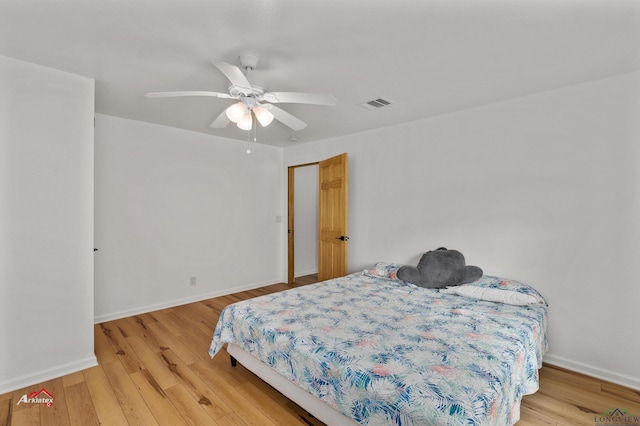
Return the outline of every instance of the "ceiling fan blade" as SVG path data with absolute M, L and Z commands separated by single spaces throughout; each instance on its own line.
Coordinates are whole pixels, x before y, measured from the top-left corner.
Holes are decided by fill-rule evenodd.
M 251 89 L 251 85 L 246 77 L 241 70 L 237 67 L 228 63 L 221 61 L 211 61 L 228 79 L 232 84 L 239 87 L 248 89 L 250 91 L 245 94 L 250 93 Z
M 308 93 L 296 92 L 267 92 L 262 95 L 262 100 L 272 103 L 294 103 L 331 106 L 336 105 L 337 100 L 333 95 L 327 94 Z
M 175 91 L 171 92 L 156 92 L 146 93 L 144 96 L 148 98 L 159 98 L 174 97 L 197 96 L 204 96 L 221 98 L 225 99 L 229 99 L 233 98 L 231 95 L 223 93 L 206 91 Z
M 227 126 L 230 122 L 229 118 L 228 118 L 226 113 L 226 109 L 222 111 L 222 112 L 210 125 L 211 128 L 223 128 Z
M 306 123 L 294 116 L 278 107 L 271 105 L 269 110 L 274 116 L 277 120 L 281 122 L 285 125 L 296 131 L 302 130 L 307 127 Z

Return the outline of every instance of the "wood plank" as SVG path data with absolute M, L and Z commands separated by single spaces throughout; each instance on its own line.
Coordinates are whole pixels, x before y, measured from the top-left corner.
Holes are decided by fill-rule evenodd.
M 305 276 L 297 277 L 294 284 L 296 286 L 313 284 L 318 282 L 318 274 L 316 273 L 317 274 L 313 274 Z
M 212 359 L 208 359 L 206 363 L 210 364 L 212 369 L 214 369 L 218 374 L 221 380 L 225 381 L 231 386 L 236 386 L 240 383 L 243 383 L 247 381 L 253 380 L 258 377 L 239 363 L 235 367 L 231 365 L 229 353 L 225 350 L 220 352 Z
M 29 426 L 39 426 L 41 423 L 40 413 L 40 409 L 39 405 L 35 404 L 20 404 L 26 406 L 20 410 L 14 410 L 12 417 L 12 425 Z
M 14 420 L 25 418 L 21 421 L 23 421 L 30 423 L 35 416 L 39 421 L 39 413 L 35 414 L 31 413 L 20 414 L 21 411 L 27 411 L 35 406 L 35 405 L 27 403 L 21 403 L 19 402 L 22 397 L 40 389 L 37 384 L 36 385 L 20 389 L 19 389 L 11 393 L 12 396 L 11 399 L 13 403 L 12 408 L 12 416 Z M 36 411 L 40 411 L 37 408 Z
M 201 360 L 209 360 L 208 351 L 213 335 L 213 328 L 206 332 L 195 327 L 186 319 L 180 316 L 178 312 L 173 312 L 167 315 L 175 325 L 176 324 L 184 331 L 175 337 L 182 343 Z
M 517 423 L 518 426 L 545 426 L 543 425 L 555 426 L 557 422 L 552 418 L 547 416 L 546 413 L 541 413 L 534 409 L 522 404 L 521 409 L 520 419 Z
M 212 369 L 210 364 L 203 361 L 198 361 L 190 366 L 196 373 L 213 391 L 217 393 L 220 397 L 232 410 L 235 413 L 248 425 L 262 426 L 273 425 L 273 423 L 263 418 L 263 413 L 255 407 L 253 403 L 249 401 L 236 389 L 239 384 L 231 385 L 226 381 L 222 379 L 218 370 Z
M 544 364 L 540 372 L 545 372 L 545 378 L 548 380 L 552 380 L 559 382 L 569 383 L 581 389 L 597 392 L 600 392 L 600 383 L 587 376 L 582 375 L 577 373 L 573 373 L 561 368 Z
M 94 407 L 91 395 L 84 380 L 83 382 L 70 386 L 65 388 L 65 394 L 70 421 L 72 425 L 97 426 L 100 424 Z
M 575 392 L 576 385 L 554 378 L 545 378 L 545 386 L 541 386 L 538 394 L 547 395 L 557 400 L 576 407 L 580 410 L 594 415 L 601 414 L 610 408 L 614 407 L 619 400 L 615 395 L 611 395 L 600 391 L 593 391 L 593 386 L 584 388 L 580 388 L 580 392 Z M 636 413 L 640 413 L 640 403 L 630 401 L 626 401 L 624 407 L 630 411 Z
M 209 348 L 211 341 L 211 337 L 205 343 L 202 338 L 199 339 L 186 332 L 185 334 L 177 337 L 177 339 L 189 349 L 192 353 L 198 357 L 199 361 L 206 361 L 210 360 L 208 353 Z
M 130 374 L 144 369 L 144 364 L 137 357 L 135 353 L 126 340 L 126 338 L 121 329 L 115 326 L 113 322 L 102 324 L 100 324 L 101 330 L 114 350 L 118 360 L 123 363 L 128 373 Z
M 261 411 L 263 416 L 271 421 L 275 424 L 282 426 L 295 426 L 300 424 L 300 419 L 296 414 L 286 410 L 284 406 L 276 402 L 277 396 L 274 392 L 265 393 L 255 385 L 262 380 L 254 376 L 253 380 L 245 382 L 238 386 L 238 391 L 249 401 L 253 404 L 255 408 Z
M 131 335 L 136 335 L 142 337 L 150 348 L 156 353 L 161 351 L 166 348 L 165 344 L 161 338 L 150 328 L 151 324 L 157 324 L 157 321 L 147 323 L 143 318 L 143 316 L 133 316 L 125 319 L 129 326 Z
M 214 392 L 175 354 L 171 350 L 167 350 L 158 355 L 173 373 L 178 381 L 192 396 L 214 420 L 218 420 L 231 412 L 229 406 Z
M 133 335 L 138 335 L 137 330 L 133 326 L 134 322 L 129 321 L 134 317 L 130 317 L 126 318 L 121 318 L 110 322 L 110 327 L 118 332 L 122 337 L 126 338 Z
M 158 424 L 149 408 L 142 397 L 139 393 L 135 385 L 120 362 L 116 361 L 107 364 L 103 364 L 102 367 L 118 402 L 130 426 L 131 425 L 138 425 L 142 426 Z
M 216 318 L 216 321 L 219 316 L 221 311 L 227 306 L 230 304 L 225 301 L 219 299 L 221 298 L 218 298 L 214 299 L 209 299 L 201 302 L 206 306 L 209 307 L 213 311 Z
M 143 362 L 147 370 L 163 390 L 176 385 L 177 381 L 171 371 L 161 361 L 146 343 L 139 336 L 131 336 L 126 339 L 135 352 L 137 357 Z
M 324 426 L 325 424 L 316 418 L 314 417 L 301 407 L 289 400 L 284 406 L 293 413 L 295 413 L 300 420 L 301 418 L 302 424 L 309 426 Z
M 220 425 L 231 426 L 247 426 L 247 425 L 237 414 L 233 413 L 230 413 L 219 419 L 219 423 Z
M 235 367 L 231 367 L 227 352 L 223 351 L 210 360 L 211 369 L 217 373 L 218 380 L 226 386 L 236 389 L 268 418 L 277 424 L 295 424 L 322 425 L 322 423 L 312 417 L 302 409 L 240 364 Z
M 579 407 L 562 401 L 554 397 L 539 392 L 528 397 L 527 406 L 539 413 L 542 413 L 550 417 L 563 424 L 579 426 L 580 425 L 589 426 L 593 426 L 594 422 L 594 413 L 582 411 Z
M 13 399 L 13 392 L 8 392 L 4 394 L 0 394 L 0 402 L 3 401 Z
M 157 421 L 161 425 L 169 425 L 171 426 L 186 425 L 187 423 L 177 411 L 172 402 L 161 387 L 155 381 L 148 371 L 144 370 L 129 375 L 136 386 L 139 393 L 145 401 Z
M 164 344 L 166 349 L 172 351 L 179 356 L 182 361 L 187 364 L 192 364 L 201 358 L 197 356 L 160 322 L 157 322 L 149 325 L 150 329 L 152 329 L 157 336 L 161 339 Z
M 126 417 L 104 372 L 101 366 L 97 366 L 92 368 L 84 370 L 85 381 L 98 418 L 101 424 L 114 425 L 127 424 Z
M 59 378 L 42 383 L 40 388 L 44 389 L 52 395 L 54 400 L 52 406 L 47 406 L 43 404 L 37 404 L 40 408 L 40 424 L 44 426 L 62 426 L 71 425 L 67 408 L 66 396 L 64 390 L 63 380 Z
M 205 361 L 209 359 L 209 345 L 211 342 L 211 340 L 205 344 L 202 339 L 195 338 L 190 333 L 186 333 L 180 336 L 175 337 L 196 356 L 197 356 L 199 361 Z
M 281 283 L 273 284 L 269 286 L 262 287 L 263 290 L 268 291 L 271 293 L 286 290 L 295 287 L 296 283 L 295 281 L 293 284 Z
M 177 309 L 172 313 L 176 316 L 173 318 L 184 327 L 186 333 L 189 333 L 197 337 L 203 336 L 211 340 L 215 326 L 217 322 L 217 318 L 211 321 L 212 315 L 210 319 L 210 324 L 205 323 L 198 314 L 195 313 L 188 309 Z
M 187 424 L 196 426 L 203 425 L 217 425 L 214 419 L 205 411 L 203 407 L 180 383 L 174 386 L 165 390 L 166 394 L 170 397 L 177 410 L 182 416 L 186 420 Z
M 77 371 L 79 372 L 72 373 L 62 377 L 63 386 L 66 387 L 74 385 L 79 383 L 84 382 L 84 377 L 82 371 Z
M 143 322 L 147 325 L 154 323 L 158 321 L 156 317 L 154 316 L 154 312 L 147 312 L 149 313 L 145 313 L 139 314 L 135 316 L 136 320 L 140 319 Z
M 0 400 L 0 425 L 7 426 L 12 424 L 12 409 L 14 404 L 12 398 L 5 398 Z M 9 393 L 4 395 L 10 395 Z
M 265 293 L 257 289 L 253 289 L 251 290 L 247 290 L 245 293 L 251 298 L 259 297 L 265 295 Z
M 278 404 L 283 406 L 287 405 L 290 401 L 287 397 L 283 395 L 279 392 L 272 392 L 269 390 L 273 389 L 270 385 L 260 378 L 251 373 L 247 382 L 252 383 L 253 387 L 264 394 L 267 395 L 274 401 Z M 234 367 L 230 369 L 232 374 L 238 367 Z M 241 365 L 243 369 L 247 368 Z
M 217 322 L 218 317 L 215 310 L 203 303 L 193 303 L 186 305 L 180 306 L 177 310 L 181 312 L 189 312 L 190 317 L 200 321 L 205 324 L 208 328 L 212 330 L 215 326 Z
M 168 310 L 158 311 L 154 313 L 156 318 L 158 318 L 158 322 L 162 324 L 166 328 L 175 336 L 181 336 L 185 331 L 183 327 L 179 324 L 174 321 L 173 310 Z
M 245 295 L 244 296 L 244 292 L 238 292 L 240 293 L 235 293 L 224 296 L 223 297 L 224 299 L 228 301 L 229 304 L 235 303 L 250 298 Z
M 636 403 L 640 403 L 640 390 L 633 390 L 617 384 L 603 382 L 601 385 L 601 389 L 604 394 L 607 394 L 615 398 L 620 398 L 632 402 Z
M 94 351 L 96 356 L 99 363 L 106 362 L 112 362 L 118 359 L 116 352 L 113 347 L 110 343 L 106 333 L 111 333 L 111 329 L 106 326 L 97 323 L 94 327 Z

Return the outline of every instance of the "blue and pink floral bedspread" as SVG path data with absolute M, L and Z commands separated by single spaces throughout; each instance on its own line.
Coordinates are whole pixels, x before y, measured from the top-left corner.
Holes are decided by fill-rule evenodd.
M 263 296 L 229 305 L 222 312 L 215 330 L 209 353 L 212 357 L 227 343 L 235 343 L 302 388 L 357 422 L 366 425 L 511 425 L 519 419 L 521 397 L 538 390 L 538 373 L 547 344 L 547 306 L 542 297 L 540 303 L 521 306 L 481 300 L 414 286 L 395 279 L 364 272 L 324 282 Z M 488 276 L 497 283 L 513 283 Z

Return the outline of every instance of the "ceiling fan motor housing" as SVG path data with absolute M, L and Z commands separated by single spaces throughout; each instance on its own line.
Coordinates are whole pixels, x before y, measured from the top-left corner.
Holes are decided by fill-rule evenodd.
M 261 87 L 256 85 L 252 85 L 249 88 L 236 85 L 232 85 L 228 88 L 229 94 L 233 97 L 238 97 L 240 98 L 246 96 L 250 96 L 258 98 L 264 94 L 264 89 Z
M 241 96 L 240 100 L 249 110 L 253 110 L 258 104 L 256 99 L 255 96 Z

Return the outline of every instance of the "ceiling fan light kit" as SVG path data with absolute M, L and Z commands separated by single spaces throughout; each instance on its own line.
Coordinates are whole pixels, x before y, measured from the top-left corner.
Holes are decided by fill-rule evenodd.
M 257 119 L 260 124 L 264 127 L 268 126 L 273 120 L 275 116 L 264 107 L 262 106 L 258 106 L 252 110 Z
M 241 130 L 251 130 L 252 126 L 252 119 L 251 114 L 253 113 L 260 124 L 265 127 L 273 121 L 274 115 L 264 107 L 257 103 L 254 97 L 248 96 L 242 96 L 240 101 L 232 105 L 225 110 L 225 114 L 229 120 L 237 125 Z
M 242 117 L 248 113 L 246 106 L 241 102 L 239 102 L 232 105 L 226 109 L 226 114 L 230 121 L 237 123 Z
M 252 129 L 252 117 L 250 112 L 241 117 L 236 123 L 237 127 L 243 130 L 247 130 L 247 131 Z
M 240 55 L 239 60 L 244 72 L 236 66 L 222 61 L 213 61 L 214 65 L 224 74 L 231 83 L 227 93 L 203 91 L 151 92 L 144 96 L 151 98 L 176 97 L 187 96 L 205 96 L 236 100 L 237 102 L 227 108 L 211 123 L 210 128 L 223 128 L 233 121 L 241 130 L 252 130 L 253 115 L 263 127 L 267 126 L 275 119 L 295 131 L 303 130 L 308 124 L 273 104 L 280 103 L 293 103 L 330 106 L 336 105 L 336 99 L 333 95 L 325 94 L 294 92 L 266 92 L 262 87 L 249 83 L 247 76 L 257 66 L 258 58 L 252 55 Z

